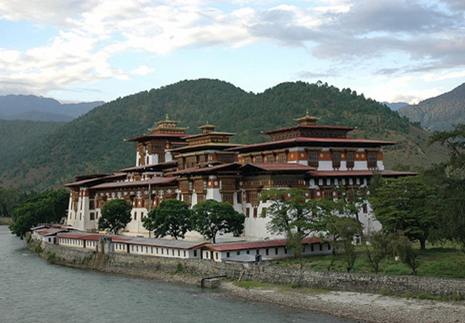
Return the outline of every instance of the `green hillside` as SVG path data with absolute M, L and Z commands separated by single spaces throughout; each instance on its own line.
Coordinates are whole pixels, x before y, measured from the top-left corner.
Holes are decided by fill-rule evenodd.
M 45 138 L 46 138 L 66 123 L 60 122 L 44 122 L 20 120 L 0 120 L 0 174 L 13 165 L 18 161 L 23 159 L 31 151 L 41 145 Z
M 419 153 L 430 156 L 424 145 L 427 134 L 419 129 L 413 129 L 406 119 L 401 118 L 387 107 L 347 89 L 340 90 L 326 84 L 310 84 L 302 82 L 280 84 L 259 94 L 248 93 L 228 83 L 216 80 L 202 79 L 193 81 L 184 81 L 168 86 L 124 97 L 98 107 L 61 128 L 42 145 L 37 147 L 30 156 L 11 168 L 0 177 L 0 186 L 18 186 L 24 189 L 42 189 L 57 187 L 73 179 L 75 175 L 102 172 L 110 172 L 135 165 L 135 144 L 122 141 L 147 132 L 154 122 L 164 119 L 167 113 L 172 120 L 181 120 L 180 126 L 190 126 L 189 133 L 199 133 L 198 127 L 208 122 L 219 126 L 218 130 L 238 133 L 232 140 L 241 143 L 257 142 L 267 140 L 260 132 L 296 124 L 294 118 L 304 115 L 307 108 L 311 114 L 321 118 L 318 124 L 326 124 L 346 126 L 359 126 L 353 135 L 359 137 L 401 141 L 405 149 L 388 152 L 386 158 L 392 166 L 403 161 L 417 166 L 432 162 L 427 158 L 419 158 Z
M 423 128 L 433 131 L 451 130 L 454 124 L 465 123 L 465 83 L 447 93 L 441 95 L 421 102 L 417 105 L 412 105 L 404 107 L 398 110 L 399 115 L 408 117 L 411 122 L 419 122 Z

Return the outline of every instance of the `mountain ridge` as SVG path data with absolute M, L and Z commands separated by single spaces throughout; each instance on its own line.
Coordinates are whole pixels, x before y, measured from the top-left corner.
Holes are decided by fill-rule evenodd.
M 400 116 L 405 116 L 412 122 L 419 122 L 423 128 L 433 131 L 440 131 L 452 129 L 454 124 L 465 123 L 465 82 L 449 92 L 444 93 L 436 97 L 425 100 L 416 105 L 410 105 L 399 109 L 398 112 Z
M 208 122 L 218 126 L 217 130 L 237 133 L 231 140 L 237 143 L 263 142 L 269 138 L 261 132 L 296 125 L 295 119 L 305 114 L 306 110 L 320 118 L 319 124 L 357 127 L 350 136 L 357 138 L 369 138 L 400 142 L 398 147 L 386 150 L 386 161 L 391 165 L 406 162 L 413 166 L 438 161 L 446 152 L 440 149 L 427 148 L 426 143 L 428 134 L 414 127 L 404 118 L 384 105 L 358 94 L 350 89 L 339 89 L 325 83 L 285 82 L 257 94 L 245 91 L 227 82 L 207 79 L 181 81 L 177 83 L 119 98 L 96 108 L 60 128 L 32 152 L 25 158 L 9 169 L 0 176 L 0 185 L 17 186 L 26 189 L 42 189 L 55 188 L 74 179 L 76 175 L 117 171 L 122 168 L 134 166 L 135 156 L 135 145 L 122 140 L 142 135 L 157 121 L 164 120 L 167 113 L 171 120 L 181 120 L 180 126 L 189 128 L 187 133 L 200 133 L 198 127 Z
M 69 103 L 63 104 L 56 100 L 51 98 L 46 98 L 33 95 L 7 95 L 5 96 L 0 96 L 0 119 L 11 120 L 26 120 L 49 121 L 70 121 L 86 113 L 96 107 L 103 104 L 103 101 L 86 102 L 76 103 Z

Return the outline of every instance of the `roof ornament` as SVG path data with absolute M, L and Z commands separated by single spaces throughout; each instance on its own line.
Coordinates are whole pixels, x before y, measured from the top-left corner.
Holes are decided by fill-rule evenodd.
M 305 116 L 300 118 L 295 119 L 295 121 L 299 122 L 301 126 L 308 125 L 316 125 L 316 123 L 319 119 L 319 118 L 312 116 L 310 116 L 309 111 L 307 108 Z

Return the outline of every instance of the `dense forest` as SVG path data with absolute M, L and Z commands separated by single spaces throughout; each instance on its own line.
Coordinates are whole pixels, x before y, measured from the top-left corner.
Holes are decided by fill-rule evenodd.
M 441 95 L 421 102 L 417 105 L 412 105 L 404 107 L 398 110 L 399 114 L 407 117 L 413 122 L 419 122 L 421 126 L 432 131 L 452 130 L 453 125 L 465 123 L 465 83 L 447 93 Z
M 13 165 L 24 158 L 33 150 L 43 142 L 48 136 L 52 134 L 65 124 L 61 122 L 45 122 L 21 120 L 0 120 L 0 174 Z
M 386 162 L 392 166 L 396 164 L 425 165 L 448 156 L 444 148 L 426 147 L 428 134 L 412 125 L 386 106 L 356 93 L 350 89 L 340 89 L 321 82 L 311 84 L 302 82 L 282 83 L 259 94 L 249 93 L 226 82 L 207 79 L 182 81 L 175 84 L 131 95 L 100 106 L 60 128 L 27 156 L 1 175 L 0 184 L 5 187 L 16 186 L 27 190 L 32 189 L 41 190 L 59 186 L 74 179 L 76 175 L 101 172 L 113 172 L 125 167 L 133 166 L 135 161 L 135 145 L 123 140 L 147 133 L 154 122 L 164 119 L 167 113 L 172 120 L 180 120 L 183 127 L 189 126 L 188 133 L 199 133 L 198 126 L 208 123 L 218 125 L 217 130 L 237 133 L 231 140 L 240 143 L 251 143 L 268 140 L 261 132 L 296 124 L 294 119 L 304 115 L 307 109 L 310 114 L 320 118 L 319 124 L 324 124 L 359 127 L 351 134 L 355 137 L 398 141 L 399 145 L 386 153 Z

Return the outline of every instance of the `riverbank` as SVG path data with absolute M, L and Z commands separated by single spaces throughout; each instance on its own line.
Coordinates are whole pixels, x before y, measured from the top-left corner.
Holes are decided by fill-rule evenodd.
M 85 269 L 93 269 L 103 272 L 128 275 L 167 282 L 196 285 L 201 277 L 218 275 L 228 273 L 229 280 L 223 282 L 221 289 L 229 295 L 246 299 L 256 302 L 265 302 L 282 306 L 294 307 L 317 312 L 325 313 L 340 317 L 349 318 L 362 322 L 372 323 L 385 322 L 413 323 L 454 322 L 465 323 L 465 301 L 455 302 L 446 302 L 418 300 L 390 297 L 370 293 L 314 290 L 304 287 L 290 288 L 287 279 L 296 274 L 290 271 L 273 273 L 271 267 L 256 266 L 246 269 L 240 265 L 207 262 L 201 261 L 185 261 L 119 254 L 106 255 L 87 250 L 68 248 L 47 244 L 42 244 L 44 249 L 35 247 L 34 242 L 29 245 L 30 250 L 39 251 L 40 256 L 54 263 Z M 264 284 L 265 287 L 253 288 L 242 288 L 231 283 L 241 276 L 245 279 L 251 279 L 260 277 L 273 278 L 269 275 L 274 275 L 276 279 L 280 278 L 279 285 Z M 340 288 L 346 275 L 339 275 Z M 368 285 L 372 283 L 365 280 L 358 282 L 362 285 Z M 412 280 L 405 283 L 413 289 Z M 461 279 L 458 284 L 465 284 Z
M 316 292 L 302 288 L 294 290 L 270 287 L 258 288 L 241 288 L 230 282 L 224 282 L 221 287 L 225 292 L 235 297 L 245 298 L 255 302 L 265 302 L 289 307 L 293 307 L 328 314 L 339 317 L 370 323 L 456 323 L 465 323 L 465 302 L 442 302 L 426 300 L 408 299 L 384 296 L 376 294 L 331 291 L 325 292 Z

